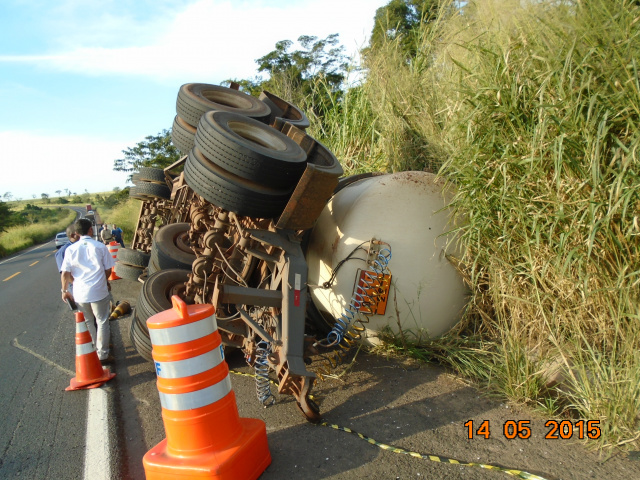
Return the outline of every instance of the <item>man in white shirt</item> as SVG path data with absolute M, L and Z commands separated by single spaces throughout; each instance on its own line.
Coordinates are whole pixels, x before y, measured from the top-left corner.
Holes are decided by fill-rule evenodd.
M 76 242 L 67 248 L 61 268 L 62 300 L 74 299 L 80 309 L 84 314 L 88 329 L 94 342 L 99 359 L 103 362 L 109 358 L 109 348 L 110 330 L 109 325 L 110 305 L 110 296 L 108 279 L 115 264 L 111 254 L 105 245 L 93 239 L 93 229 L 90 220 L 83 218 L 75 222 L 74 226 L 76 232 L 80 237 Z M 73 280 L 73 295 L 69 290 L 69 285 Z M 94 318 L 97 324 L 97 332 L 94 324 Z

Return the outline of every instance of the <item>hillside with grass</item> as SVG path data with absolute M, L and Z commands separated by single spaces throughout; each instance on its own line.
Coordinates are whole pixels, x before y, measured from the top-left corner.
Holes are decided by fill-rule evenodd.
M 81 195 L 76 194 L 57 197 L 44 196 L 40 199 L 0 202 L 0 258 L 20 251 L 32 246 L 52 240 L 58 232 L 63 232 L 76 217 L 76 212 L 69 207 L 79 207 L 84 209 L 88 203 L 98 209 L 103 222 L 121 224 L 125 232 L 125 238 L 132 237 L 137 217 L 132 211 L 135 207 L 135 202 L 129 199 L 128 188 L 117 188 L 111 192 L 85 193 Z
M 372 171 L 428 170 L 436 172 L 458 190 L 452 206 L 465 221 L 457 236 L 465 254 L 454 261 L 471 286 L 472 296 L 463 320 L 453 334 L 408 348 L 404 339 L 389 339 L 396 349 L 441 362 L 511 400 L 541 408 L 545 414 L 602 421 L 603 431 L 599 446 L 639 446 L 640 432 L 640 85 L 640 7 L 629 0 L 530 2 L 506 0 L 477 0 L 460 7 L 456 2 L 442 2 L 419 27 L 400 35 L 388 35 L 367 51 L 360 83 L 338 95 L 321 79 L 314 83 L 314 94 L 298 98 L 299 105 L 312 116 L 310 133 L 329 146 L 349 173 Z M 318 109 L 313 100 L 321 95 L 332 100 Z

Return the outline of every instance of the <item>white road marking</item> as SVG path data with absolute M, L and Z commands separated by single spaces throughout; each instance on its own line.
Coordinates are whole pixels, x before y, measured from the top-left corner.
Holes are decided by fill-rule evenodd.
M 0 265 L 9 262 L 18 258 L 32 251 L 37 250 L 41 248 L 47 247 L 49 244 L 53 243 L 53 240 L 52 240 L 42 245 L 38 246 L 37 246 L 26 251 L 20 254 L 0 262 Z
M 110 480 L 111 476 L 111 464 L 109 438 L 108 423 L 108 393 L 100 388 L 96 388 L 88 390 L 87 422 L 86 439 L 85 437 L 86 445 L 84 465 L 84 480 Z

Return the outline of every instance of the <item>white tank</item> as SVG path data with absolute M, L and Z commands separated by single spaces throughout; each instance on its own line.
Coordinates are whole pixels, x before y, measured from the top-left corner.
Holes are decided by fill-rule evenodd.
M 453 235 L 443 235 L 455 227 L 450 210 L 446 208 L 453 194 L 451 190 L 445 190 L 443 181 L 426 172 L 403 172 L 365 178 L 347 186 L 334 195 L 322 212 L 311 234 L 307 251 L 308 277 L 312 299 L 317 308 L 338 319 L 352 302 L 359 269 L 372 269 L 365 262 L 369 257 L 366 251 L 372 238 L 389 244 L 392 255 L 388 263 L 391 279 L 385 311 L 370 315 L 365 338 L 367 343 L 376 343 L 377 333 L 388 326 L 396 335 L 402 329 L 406 340 L 416 343 L 428 337 L 438 337 L 453 327 L 459 320 L 470 295 L 461 277 L 444 253 L 459 257 L 454 244 L 446 245 Z M 352 253 L 352 257 L 339 267 L 331 288 L 321 288 L 330 279 L 335 268 Z M 361 244 L 363 249 L 353 250 Z

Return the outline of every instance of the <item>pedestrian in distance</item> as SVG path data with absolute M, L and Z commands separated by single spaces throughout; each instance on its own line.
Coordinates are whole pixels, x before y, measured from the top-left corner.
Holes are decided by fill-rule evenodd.
M 69 241 L 58 249 L 55 254 L 55 257 L 59 273 L 62 274 L 62 269 L 61 269 L 66 249 L 78 240 L 79 236 L 76 234 L 74 224 L 70 224 L 66 229 L 66 233 Z
M 62 300 L 73 299 L 83 313 L 90 333 L 94 342 L 98 356 L 101 361 L 110 361 L 109 348 L 110 332 L 109 321 L 111 297 L 108 279 L 115 264 L 111 254 L 104 244 L 93 239 L 93 225 L 88 219 L 82 218 L 75 222 L 74 227 L 75 232 L 80 238 L 67 249 L 61 266 Z M 74 285 L 73 294 L 69 291 L 69 285 L 72 280 Z M 97 327 L 93 325 L 95 319 Z
M 109 224 L 104 223 L 102 226 L 99 236 L 100 241 L 108 247 L 113 240 L 113 237 L 111 233 L 111 228 L 109 228 Z M 110 295 L 111 303 L 110 309 L 112 312 L 116 305 L 116 303 L 110 291 Z
M 121 229 L 114 224 L 113 225 L 113 229 L 111 233 L 116 241 L 120 243 L 121 247 L 123 248 L 125 247 L 122 236 L 123 232 L 122 229 Z
M 105 245 L 109 245 L 109 244 L 113 239 L 113 234 L 112 236 L 111 230 L 107 224 L 105 224 L 100 234 L 100 237 L 102 241 Z

